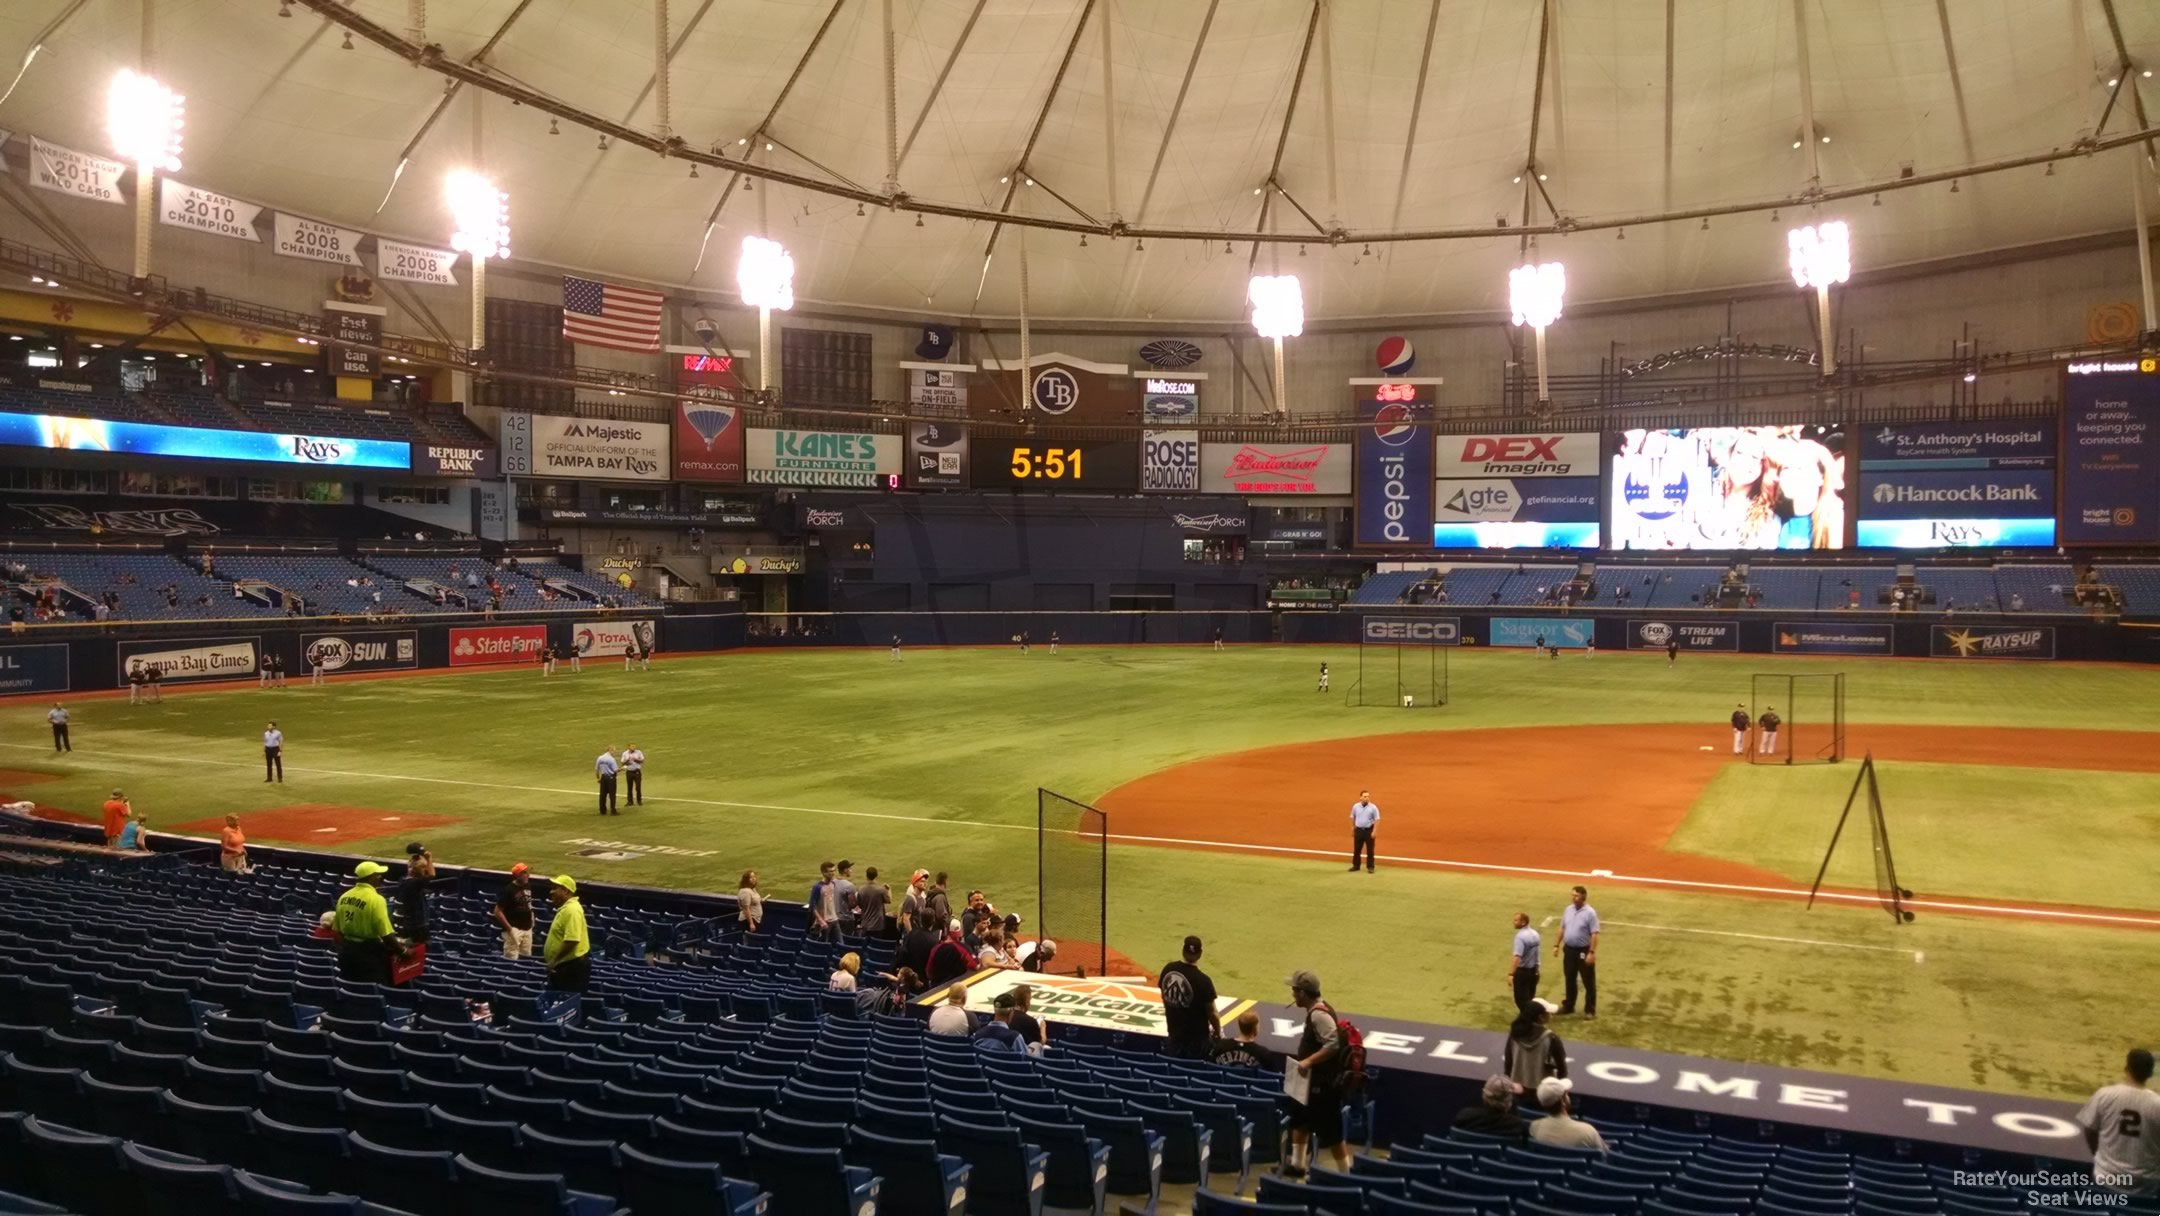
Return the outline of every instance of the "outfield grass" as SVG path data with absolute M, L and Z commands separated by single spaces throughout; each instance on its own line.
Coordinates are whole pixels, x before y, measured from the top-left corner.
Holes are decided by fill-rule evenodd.
M 638 675 L 604 663 L 544 681 L 531 669 L 169 696 L 161 707 L 98 699 L 74 705 L 76 752 L 54 758 L 39 703 L 0 708 L 0 766 L 57 774 L 17 793 L 86 811 L 123 784 L 156 825 L 312 801 L 458 816 L 424 837 L 444 862 L 504 867 L 515 861 L 623 882 L 731 891 L 742 868 L 758 868 L 774 896 L 800 899 L 820 859 L 845 855 L 897 875 L 923 864 L 1026 912 L 1034 906 L 1036 786 L 1086 798 L 1170 764 L 1269 744 L 1415 729 L 1611 722 L 1702 722 L 1711 741 L 1753 672 L 1848 670 L 1851 721 L 2110 728 L 2160 720 L 2160 680 L 2131 667 L 1795 660 L 1610 654 L 1548 663 L 1517 651 L 1452 654 L 1453 705 L 1432 713 L 1344 707 L 1356 650 L 1306 647 L 1071 649 L 1053 660 L 1041 647 L 1025 659 L 1007 650 L 912 651 L 895 666 L 882 650 L 748 653 L 671 660 Z M 1802 911 L 1797 903 L 1612 886 L 1596 892 L 1608 924 L 1601 1019 L 1563 1032 L 1597 1041 L 2059 1096 L 2084 1093 L 2149 1023 L 2125 996 L 2119 960 L 2155 940 L 2134 930 L 1933 915 L 1900 930 L 1872 905 Z M 1278 999 L 1288 970 L 1316 966 L 1344 1008 L 1462 1025 L 1502 1024 L 1508 915 L 1558 912 L 1564 882 L 1393 867 L 1373 876 L 1344 874 L 1337 863 L 1113 845 L 1111 943 L 1143 961 L 1170 957 L 1185 932 L 1209 938 L 1208 963 L 1224 993 Z M 2160 907 L 2136 880 L 2151 864 L 2158 778 L 1885 764 L 1883 778 L 1907 886 L 2072 903 Z M 1671 845 L 1809 878 L 1851 769 L 1725 769 Z M 603 821 L 594 814 L 589 764 L 602 745 L 632 743 L 649 753 L 649 807 Z M 712 850 L 716 855 L 600 863 L 574 857 L 579 837 Z M 258 732 L 272 716 L 288 734 L 286 785 L 262 784 Z M 314 836 L 302 844 L 394 855 L 411 831 L 366 839 Z M 1320 661 L 1335 666 L 1335 695 L 1311 691 Z M 1565 774 L 1563 754 L 1536 761 Z M 1872 886 L 1865 867 L 1842 877 Z

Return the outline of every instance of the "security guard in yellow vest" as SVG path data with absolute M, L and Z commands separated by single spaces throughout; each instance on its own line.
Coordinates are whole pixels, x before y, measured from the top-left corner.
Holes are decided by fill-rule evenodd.
M 362 861 L 354 869 L 355 885 L 341 895 L 335 907 L 332 928 L 338 940 L 339 976 L 347 981 L 389 984 L 397 943 L 387 903 L 378 888 L 381 878 L 388 873 L 388 867 L 373 861 Z

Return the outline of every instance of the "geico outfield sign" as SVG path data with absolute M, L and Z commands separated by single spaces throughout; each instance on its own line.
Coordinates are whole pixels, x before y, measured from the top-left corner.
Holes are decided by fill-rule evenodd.
M 1167 1037 L 1167 1028 L 1160 991 L 1144 977 L 1114 977 L 1082 978 L 1002 970 L 982 973 L 966 984 L 969 1010 L 990 1012 L 998 996 L 1024 984 L 1032 989 L 1031 1012 L 1039 1019 Z M 933 989 L 917 1002 L 929 1008 L 946 1002 L 947 987 Z M 1218 998 L 1218 1012 L 1240 1004 L 1227 998 Z
M 1361 623 L 1360 635 L 1363 642 L 1370 644 L 1457 644 L 1460 639 L 1460 618 L 1451 617 L 1366 616 Z

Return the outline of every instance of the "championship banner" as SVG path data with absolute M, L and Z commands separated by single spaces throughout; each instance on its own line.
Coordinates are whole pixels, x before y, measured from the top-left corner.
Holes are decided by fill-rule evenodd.
M 2054 627 L 2032 627 L 1973 625 L 1966 626 L 1934 625 L 1931 629 L 1931 656 L 1938 658 L 2050 660 L 2056 658 Z
M 910 488 L 966 488 L 969 480 L 969 437 L 966 427 L 950 423 L 910 423 L 908 430 L 905 481 Z
M 1535 647 L 1541 637 L 1548 647 L 1582 648 L 1588 646 L 1594 636 L 1594 622 L 1581 618 L 1535 618 L 1497 617 L 1490 620 L 1489 646 L 1498 647 Z
M 1630 620 L 1627 624 L 1627 649 L 1663 651 L 1676 642 L 1682 650 L 1738 652 L 1739 648 L 1739 632 L 1736 624 L 1725 622 L 1704 623 L 1670 622 L 1659 620 Z
M 649 619 L 636 620 L 590 620 L 573 623 L 573 641 L 577 654 L 587 658 L 620 658 L 627 646 L 641 650 L 657 649 L 657 622 Z
M 355 249 L 362 235 L 357 231 L 291 215 L 277 211 L 274 226 L 274 252 L 283 256 L 344 265 L 362 265 Z
M 1437 387 L 1406 382 L 1360 386 L 1355 404 L 1359 424 L 1355 434 L 1356 495 L 1353 512 L 1353 545 L 1424 548 L 1429 524 L 1434 520 L 1435 440 L 1428 425 L 1434 413 L 1433 394 Z
M 1197 380 L 1148 377 L 1143 380 L 1143 418 L 1150 423 L 1191 423 L 1197 421 L 1200 411 L 1200 384 Z
M 264 207 L 165 178 L 159 180 L 159 219 L 162 224 L 259 244 L 262 238 L 254 226 Z
M 331 375 L 372 379 L 380 373 L 380 356 L 372 349 L 359 349 L 347 344 L 359 344 L 364 347 L 379 347 L 383 340 L 383 322 L 387 311 L 377 306 L 358 305 L 337 301 L 325 301 L 325 330 L 329 336 L 326 352 Z
M 453 667 L 508 663 L 533 660 L 547 643 L 546 625 L 523 625 L 452 628 L 449 632 L 449 666 Z
M 65 692 L 71 686 L 70 649 L 66 644 L 0 645 L 0 696 L 8 695 Z
M 417 633 L 411 630 L 302 635 L 302 671 L 311 671 L 318 668 L 327 673 L 347 671 L 407 670 L 417 667 Z
M 260 636 L 176 641 L 115 642 L 119 686 L 127 687 L 129 673 L 157 669 L 163 682 L 176 683 L 252 678 L 257 672 Z
M 1200 487 L 1201 467 L 1201 442 L 1198 430 L 1149 430 L 1142 433 L 1139 489 L 1144 492 L 1198 493 Z
M 533 475 L 592 479 L 666 481 L 670 478 L 669 424 L 553 416 L 536 416 L 531 419 Z
M 1892 625 L 1885 624 L 1829 622 L 1801 623 L 1778 622 L 1774 627 L 1773 653 L 1891 656 L 1895 653 Z
M 750 484 L 866 488 L 879 488 L 901 472 L 903 437 L 883 434 L 755 429 L 749 430 L 745 469 Z
M 736 406 L 715 401 L 678 402 L 674 423 L 675 478 L 682 480 L 721 482 L 741 482 L 744 477 L 745 425 L 740 411 Z
M 1435 644 L 1454 645 L 1460 643 L 1460 619 L 1456 617 L 1404 616 L 1386 616 L 1370 615 L 1362 618 L 1360 628 L 1360 640 L 1366 644 Z
M 454 287 L 459 286 L 452 270 L 459 254 L 451 250 L 444 250 L 377 237 L 377 279 L 412 282 Z
M 119 179 L 128 167 L 117 161 L 53 144 L 33 136 L 31 140 L 32 158 L 32 184 L 36 187 L 102 202 L 125 204 L 119 189 Z
M 1264 444 L 1203 443 L 1200 493 L 1237 495 L 1348 496 L 1352 491 L 1351 444 L 1272 442 Z

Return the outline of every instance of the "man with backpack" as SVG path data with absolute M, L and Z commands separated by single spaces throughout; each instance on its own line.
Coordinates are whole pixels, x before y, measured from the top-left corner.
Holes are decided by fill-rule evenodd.
M 1355 1026 L 1339 1017 L 1321 997 L 1320 979 L 1311 971 L 1298 971 L 1289 978 L 1294 1002 L 1305 1014 L 1305 1023 L 1292 1066 L 1292 1077 L 1286 1077 L 1286 1091 L 1296 1083 L 1292 1078 L 1303 1078 L 1306 1092 L 1301 1100 L 1293 1096 L 1289 1102 L 1290 1151 L 1283 1171 L 1287 1177 L 1300 1178 L 1308 1171 L 1312 1143 L 1332 1149 L 1336 1170 L 1346 1172 L 1350 1169 L 1350 1151 L 1342 1136 L 1343 1100 L 1361 1084 L 1365 1075 L 1363 1038 Z

